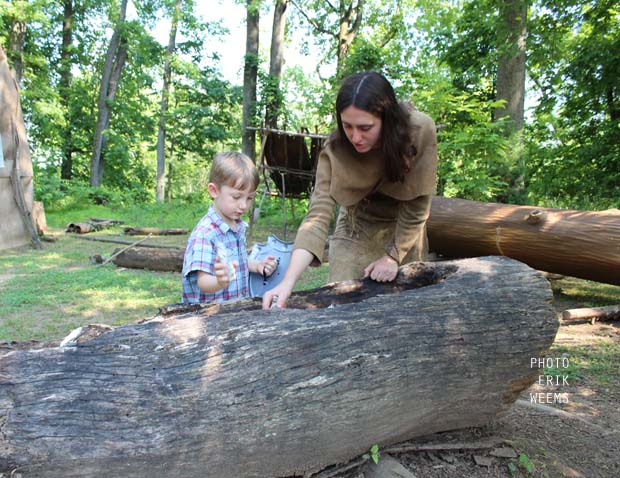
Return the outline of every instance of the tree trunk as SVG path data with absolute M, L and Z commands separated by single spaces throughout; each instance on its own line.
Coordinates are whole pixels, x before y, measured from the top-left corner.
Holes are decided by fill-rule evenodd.
M 496 99 L 505 101 L 504 106 L 497 108 L 495 115 L 497 119 L 508 116 L 512 121 L 512 131 L 522 131 L 524 123 L 525 71 L 526 58 L 527 12 L 527 0 L 500 0 L 500 16 L 502 23 L 498 30 L 498 36 L 500 53 L 497 74 Z
M 266 108 L 265 123 L 268 128 L 275 129 L 278 127 L 278 118 L 282 103 L 282 97 L 280 87 L 282 68 L 284 61 L 284 47 L 286 16 L 286 11 L 289 0 L 277 0 L 274 11 L 270 56 L 269 83 L 267 92 L 269 99 Z
M 115 257 L 112 261 L 116 266 L 137 269 L 145 269 L 157 271 L 164 271 L 181 272 L 183 265 L 184 251 L 179 249 L 156 249 L 150 248 L 132 247 Z M 113 252 L 118 252 L 118 249 Z
M 63 0 L 64 7 L 61 51 L 60 72 L 60 96 L 64 111 L 66 124 L 63 148 L 63 157 L 61 167 L 61 179 L 71 179 L 73 166 L 72 157 L 72 152 L 73 148 L 72 141 L 72 120 L 70 112 L 70 91 L 72 76 L 72 33 L 73 11 L 73 0 Z
M 242 152 L 252 159 L 255 163 L 256 159 L 255 142 L 255 131 L 247 129 L 249 126 L 253 126 L 255 116 L 256 102 L 256 92 L 258 68 L 259 30 L 259 16 L 260 18 L 259 6 L 256 0 L 246 0 L 247 4 L 247 17 L 246 24 L 247 28 L 246 41 L 246 50 L 244 68 L 243 99 L 242 136 Z
M 181 0 L 176 0 L 170 29 L 168 46 L 166 51 L 165 60 L 163 82 L 157 144 L 157 170 L 156 201 L 163 202 L 165 198 L 165 152 L 166 130 L 166 117 L 168 110 L 169 99 L 171 80 L 171 62 L 176 46 L 176 39 L 178 23 L 180 16 Z
M 596 212 L 552 209 L 478 202 L 440 197 L 433 197 L 428 227 L 430 250 L 451 257 L 466 257 L 490 255 L 504 255 L 526 263 L 536 269 L 613 284 L 620 285 L 620 211 L 614 210 Z
M 510 183 L 511 194 L 518 196 L 522 194 L 525 188 L 525 178 L 526 170 L 523 146 L 524 109 L 526 65 L 527 8 L 528 0 L 499 0 L 501 24 L 498 29 L 499 57 L 496 84 L 496 99 L 505 101 L 504 105 L 495 110 L 495 120 L 507 117 L 511 120 L 505 133 L 510 138 L 509 149 L 510 164 L 514 166 L 513 173 L 509 179 Z
M 126 16 L 127 4 L 127 0 L 122 0 L 120 14 L 120 18 L 112 36 L 107 52 L 104 66 L 98 103 L 98 117 L 95 129 L 93 152 L 91 163 L 90 185 L 96 187 L 100 185 L 103 175 L 104 165 L 103 152 L 106 141 L 104 131 L 109 127 L 110 115 L 110 102 L 114 102 L 118 82 L 126 59 L 127 51 L 127 47 L 125 35 L 123 31 L 123 26 Z
M 349 48 L 358 32 L 361 25 L 364 5 L 364 0 L 357 0 L 355 7 L 353 4 L 355 0 L 350 0 L 349 4 L 344 0 L 340 0 L 340 5 L 339 10 L 340 14 L 339 29 L 337 39 L 338 43 L 337 54 L 337 75 L 341 75 L 344 67 L 344 61 L 348 53 Z
M 251 299 L 208 306 L 190 306 L 145 323 L 100 332 L 95 326 L 71 334 L 59 347 L 4 352 L 0 380 L 0 471 L 15 471 L 23 476 L 54 478 L 113 476 L 186 478 L 279 477 L 309 473 L 367 452 L 374 443 L 380 447 L 433 432 L 483 425 L 508 410 L 519 394 L 536 380 L 540 370 L 531 367 L 531 358 L 544 357 L 558 328 L 549 285 L 541 274 L 514 260 L 496 257 L 402 267 L 398 281 L 384 285 L 369 280 L 338 283 L 291 297 L 292 309 L 259 310 L 259 301 Z

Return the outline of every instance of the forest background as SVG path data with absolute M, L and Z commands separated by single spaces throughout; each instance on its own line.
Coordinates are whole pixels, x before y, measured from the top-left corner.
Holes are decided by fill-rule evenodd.
M 333 104 L 340 79 L 352 72 L 367 69 L 382 71 L 395 85 L 399 99 L 410 99 L 439 125 L 439 195 L 470 199 L 580 209 L 619 207 L 620 191 L 620 9 L 614 0 L 261 0 L 200 2 L 200 8 L 224 12 L 233 5 L 246 10 L 245 51 L 231 48 L 230 33 L 217 21 L 205 21 L 198 12 L 198 2 L 187 0 L 5 0 L 0 3 L 0 40 L 19 84 L 35 170 L 36 197 L 49 211 L 86 201 L 122 205 L 156 201 L 202 202 L 206 200 L 206 171 L 215 152 L 238 148 L 255 157 L 259 137 L 244 126 L 263 126 L 328 133 L 334 125 Z M 222 56 L 242 57 L 243 85 L 222 76 Z M 163 24 L 169 29 L 165 41 L 155 37 Z

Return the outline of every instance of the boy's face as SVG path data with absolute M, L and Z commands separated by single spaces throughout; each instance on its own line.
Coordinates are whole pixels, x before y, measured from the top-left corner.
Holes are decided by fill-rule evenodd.
M 213 183 L 208 183 L 208 191 L 213 199 L 215 209 L 225 222 L 234 227 L 235 222 L 247 211 L 255 197 L 256 191 L 250 187 L 242 189 L 225 185 L 219 186 Z

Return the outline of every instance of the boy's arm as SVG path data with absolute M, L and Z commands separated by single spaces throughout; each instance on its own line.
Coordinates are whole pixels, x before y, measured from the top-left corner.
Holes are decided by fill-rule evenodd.
M 230 282 L 230 279 L 227 266 L 219 261 L 219 256 L 215 262 L 214 269 L 215 275 L 209 274 L 201 270 L 197 271 L 197 284 L 200 290 L 204 293 L 214 293 L 228 286 Z M 233 261 L 234 268 L 238 265 L 236 261 Z

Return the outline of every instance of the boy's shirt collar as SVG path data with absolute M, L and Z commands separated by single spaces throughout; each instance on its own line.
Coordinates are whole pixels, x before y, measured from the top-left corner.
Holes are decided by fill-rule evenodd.
M 245 225 L 244 221 L 240 219 L 235 221 L 238 227 L 236 231 L 223 219 L 215 209 L 213 205 L 211 205 L 208 210 L 207 215 L 210 221 L 221 230 L 225 235 L 229 230 L 235 233 L 237 233 L 243 229 Z

